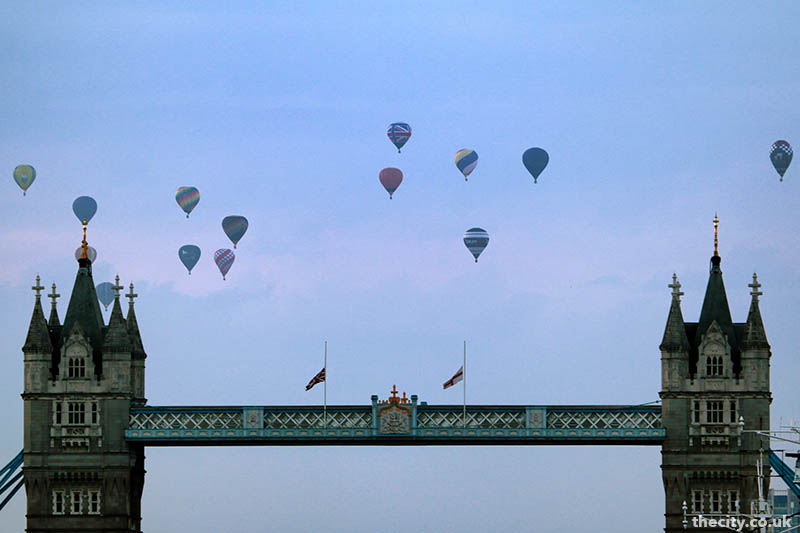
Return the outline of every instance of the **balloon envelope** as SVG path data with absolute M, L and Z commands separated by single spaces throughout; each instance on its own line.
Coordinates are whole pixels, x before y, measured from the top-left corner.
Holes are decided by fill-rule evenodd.
M 770 158 L 774 167 L 781 177 L 781 181 L 783 180 L 783 176 L 791 162 L 793 155 L 793 151 L 789 143 L 784 140 L 779 140 L 772 144 L 770 152 Z
M 90 262 L 94 263 L 97 256 L 97 251 L 91 246 L 87 246 L 87 255 Z M 75 251 L 74 255 L 76 260 L 79 260 L 82 254 L 82 248 L 80 245 Z
M 397 122 L 399 123 L 392 123 L 387 130 L 387 135 L 392 143 L 398 148 L 398 153 L 400 153 L 400 149 L 404 146 L 409 139 L 411 134 L 411 129 L 408 123 Z
M 484 229 L 477 227 L 473 227 L 466 231 L 464 235 L 464 243 L 474 257 L 476 264 L 478 261 L 478 257 L 486 247 L 489 241 L 489 235 Z
M 96 285 L 96 291 L 98 299 L 104 306 L 107 311 L 108 306 L 113 302 L 115 294 L 113 289 L 114 285 L 109 282 L 104 282 Z
M 380 171 L 379 176 L 380 181 L 389 194 L 391 199 L 393 194 L 403 180 L 403 172 L 396 168 L 390 167 Z
M 248 222 L 246 218 L 242 216 L 226 216 L 222 222 L 222 228 L 234 245 L 234 249 L 240 240 L 248 229 Z
M 225 279 L 225 276 L 230 269 L 235 259 L 235 255 L 233 251 L 229 249 L 218 249 L 214 254 L 214 260 L 224 279 Z
M 97 211 L 97 203 L 93 198 L 86 196 L 81 196 L 74 200 L 72 207 L 74 213 L 79 220 L 83 223 L 84 221 L 89 222 Z
M 23 164 L 16 167 L 13 172 L 13 178 L 18 185 L 23 191 L 23 195 L 25 195 L 27 190 L 36 178 L 36 171 L 32 166 Z
M 548 164 L 549 160 L 549 156 L 545 150 L 535 147 L 529 149 L 524 152 L 522 159 L 524 165 L 529 172 L 534 178 L 535 184 L 538 178 L 538 177 Z
M 199 247 L 195 245 L 184 245 L 179 248 L 178 255 L 180 260 L 187 269 L 190 275 L 192 269 L 197 263 L 201 255 L 201 251 Z
M 468 149 L 461 149 L 456 152 L 455 157 L 455 163 L 457 167 L 462 173 L 467 181 L 467 176 L 476 168 L 478 161 L 478 154 L 474 150 Z
M 188 218 L 190 213 L 198 203 L 200 199 L 199 189 L 192 187 L 188 187 L 184 186 L 177 189 L 175 197 L 177 202 Z

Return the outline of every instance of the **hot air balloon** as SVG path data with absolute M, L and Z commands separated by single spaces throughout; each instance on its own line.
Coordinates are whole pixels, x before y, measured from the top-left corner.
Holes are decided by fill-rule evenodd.
M 399 123 L 392 123 L 387 130 L 387 135 L 392 143 L 397 147 L 399 154 L 402 148 L 407 142 L 411 135 L 411 129 L 408 123 L 397 122 Z
M 179 248 L 178 255 L 180 260 L 187 269 L 190 276 L 192 268 L 197 264 L 201 255 L 201 251 L 199 247 L 195 245 L 184 245 Z
M 380 170 L 379 179 L 381 183 L 390 195 L 391 200 L 393 194 L 402 182 L 403 178 L 403 172 L 396 168 L 391 167 Z
M 193 187 L 182 186 L 178 188 L 175 195 L 176 200 L 180 207 L 186 214 L 186 218 L 189 218 L 190 213 L 198 203 L 200 199 L 199 189 Z
M 93 263 L 95 262 L 97 255 L 96 249 L 91 246 L 87 246 L 87 255 L 90 262 Z M 82 247 L 80 246 L 75 250 L 75 254 L 74 254 L 76 261 L 79 260 L 82 254 Z
M 107 310 L 109 305 L 114 301 L 115 294 L 113 288 L 114 284 L 108 282 L 104 282 L 96 285 L 96 291 L 98 299 L 104 306 L 105 310 Z
M 484 229 L 477 227 L 473 227 L 466 231 L 463 239 L 466 246 L 475 258 L 477 264 L 479 256 L 489 243 L 489 235 Z
M 537 178 L 545 168 L 549 161 L 549 157 L 546 151 L 540 148 L 530 148 L 523 153 L 522 160 L 524 165 L 529 172 L 533 176 L 535 184 L 537 182 Z
M 96 213 L 97 209 L 97 203 L 93 198 L 86 196 L 81 196 L 74 200 L 72 207 L 74 213 L 79 220 L 83 223 L 84 221 L 88 223 Z
M 770 152 L 770 158 L 774 167 L 780 176 L 780 181 L 783 181 L 783 177 L 791 162 L 793 155 L 793 151 L 789 143 L 784 140 L 779 140 L 772 144 Z
M 223 280 L 225 280 L 225 276 L 230 269 L 235 259 L 235 255 L 233 251 L 229 249 L 218 249 L 214 254 L 214 260 L 218 268 L 223 276 Z
M 468 149 L 461 149 L 456 152 L 455 157 L 455 163 L 457 167 L 462 173 L 467 181 L 467 176 L 476 168 L 478 161 L 478 154 L 474 150 Z
M 18 186 L 23 190 L 23 194 L 25 197 L 27 189 L 33 184 L 36 177 L 36 171 L 32 166 L 24 164 L 16 167 L 13 172 L 13 177 Z
M 239 241 L 248 229 L 248 222 L 246 218 L 242 216 L 226 216 L 222 222 L 222 228 L 234 245 L 234 250 Z

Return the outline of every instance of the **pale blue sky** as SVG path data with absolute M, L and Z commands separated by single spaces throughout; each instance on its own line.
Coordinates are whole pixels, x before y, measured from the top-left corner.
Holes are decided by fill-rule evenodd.
M 763 284 L 762 312 L 772 349 L 773 425 L 800 414 L 797 308 L 800 288 L 797 160 L 781 184 L 767 157 L 771 142 L 783 138 L 800 146 L 798 4 L 786 1 L 767 6 L 750 2 L 574 3 L 490 2 L 327 3 L 169 4 L 26 3 L 0 6 L 0 155 L 7 178 L 0 187 L 0 248 L 9 265 L 0 271 L 0 374 L 1 464 L 22 448 L 22 347 L 33 303 L 32 280 L 58 284 L 62 319 L 77 267 L 72 257 L 81 230 L 69 207 L 76 196 L 93 195 L 100 207 L 89 229 L 89 241 L 98 251 L 94 281 L 133 281 L 147 361 L 147 394 L 150 404 L 321 404 L 322 389 L 303 389 L 322 364 L 323 340 L 329 341 L 329 404 L 367 404 L 372 393 L 385 397 L 393 384 L 429 403 L 459 403 L 461 391 L 440 388 L 461 364 L 461 342 L 468 340 L 468 402 L 491 404 L 636 404 L 656 400 L 660 385 L 659 351 L 673 271 L 683 283 L 685 320 L 698 319 L 713 246 L 712 216 L 719 213 L 722 266 L 734 322 L 745 321 L 753 270 Z M 428 531 L 655 531 L 664 526 L 659 448 L 524 448 L 242 448 L 148 449 L 142 526 L 150 533 L 177 531 Z M 250 225 L 225 283 L 211 260 L 214 249 L 229 246 L 219 221 L 230 214 L 247 215 Z M 536 186 L 521 164 L 521 153 L 533 145 L 547 149 L 551 160 Z M 474 225 L 487 229 L 492 240 L 476 265 L 462 242 L 463 232 Z M 22 531 L 25 498 L 18 496 L 0 515 L 0 530 Z M 201 202 L 187 221 L 173 199 L 182 184 L 200 188 Z M 481 158 L 466 184 L 452 161 L 459 148 L 473 148 Z M 393 121 L 410 122 L 414 133 L 400 155 L 385 136 Z M 406 178 L 390 202 L 377 173 L 390 165 L 403 169 Z M 198 244 L 204 254 L 190 278 L 176 257 L 179 245 Z M 39 171 L 25 198 L 11 179 L 12 169 L 25 162 Z

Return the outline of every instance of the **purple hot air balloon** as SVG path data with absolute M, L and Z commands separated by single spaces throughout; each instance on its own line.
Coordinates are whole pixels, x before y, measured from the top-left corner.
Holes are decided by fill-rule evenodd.
M 235 259 L 235 253 L 230 249 L 218 249 L 214 254 L 214 260 L 218 268 L 223 276 L 223 280 L 225 280 L 225 276 L 230 269 Z
M 390 167 L 380 171 L 379 176 L 380 181 L 390 195 L 390 199 L 392 199 L 392 195 L 402 182 L 403 178 L 403 172 L 396 168 Z

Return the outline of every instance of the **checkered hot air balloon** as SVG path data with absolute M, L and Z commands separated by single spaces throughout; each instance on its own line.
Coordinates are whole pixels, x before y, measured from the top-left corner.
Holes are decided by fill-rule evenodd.
M 235 259 L 235 253 L 230 249 L 218 249 L 214 254 L 214 260 L 218 268 L 223 276 L 223 280 L 225 280 L 225 276 L 230 269 Z
M 390 140 L 397 148 L 399 154 L 401 148 L 406 144 L 410 137 L 411 133 L 411 129 L 408 123 L 397 122 L 399 123 L 392 123 L 388 128 L 387 135 Z
M 478 161 L 478 154 L 474 150 L 468 149 L 461 149 L 456 152 L 455 157 L 455 163 L 457 167 L 462 173 L 467 181 L 467 176 L 476 168 Z
M 23 195 L 25 196 L 27 190 L 32 184 L 36 177 L 36 171 L 32 166 L 23 164 L 16 167 L 13 172 L 13 177 L 18 186 L 23 190 Z
M 783 177 L 791 162 L 793 155 L 792 149 L 789 143 L 784 140 L 779 140 L 772 144 L 770 152 L 770 158 L 775 169 L 780 176 L 780 181 L 783 181 Z
M 175 196 L 177 203 L 186 214 L 186 218 L 189 218 L 189 215 L 199 202 L 200 198 L 199 190 L 197 188 L 189 186 L 182 186 L 177 189 Z
M 477 227 L 473 227 L 466 231 L 464 235 L 464 242 L 469 251 L 471 252 L 475 259 L 476 264 L 478 262 L 478 258 L 489 243 L 489 235 L 484 229 Z

